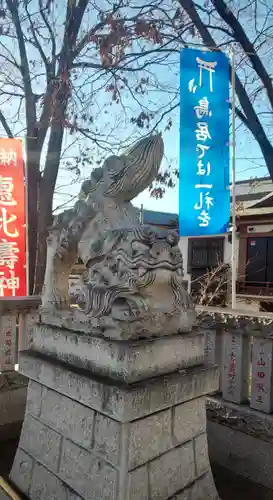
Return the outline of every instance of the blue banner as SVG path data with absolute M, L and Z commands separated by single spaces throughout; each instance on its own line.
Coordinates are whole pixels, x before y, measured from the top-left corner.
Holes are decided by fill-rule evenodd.
M 181 53 L 180 82 L 180 157 L 179 180 L 179 228 L 180 236 L 201 236 L 221 234 L 227 232 L 230 218 L 229 161 L 229 64 L 228 57 L 220 52 L 211 52 L 185 48 Z

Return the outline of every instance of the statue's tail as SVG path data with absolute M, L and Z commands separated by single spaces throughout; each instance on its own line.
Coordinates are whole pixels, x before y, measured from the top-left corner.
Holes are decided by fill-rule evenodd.
M 124 157 L 124 167 L 112 177 L 112 183 L 105 194 L 113 198 L 117 197 L 125 200 L 126 201 L 130 201 L 150 185 L 155 179 L 160 167 L 164 152 L 164 143 L 161 135 L 156 135 L 141 139 L 132 147 L 128 151 Z

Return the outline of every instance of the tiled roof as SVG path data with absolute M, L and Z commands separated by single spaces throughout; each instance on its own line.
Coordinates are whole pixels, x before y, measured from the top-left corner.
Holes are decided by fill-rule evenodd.
M 273 201 L 273 192 L 269 193 L 264 193 L 264 196 L 260 198 L 262 199 L 257 200 L 252 204 L 247 208 L 255 208 L 268 207 L 272 207 Z
M 177 227 L 178 225 L 178 215 L 173 213 L 169 213 L 153 211 L 149 210 L 143 210 L 143 220 L 144 224 L 152 224 L 160 226 L 160 225 L 164 226 Z

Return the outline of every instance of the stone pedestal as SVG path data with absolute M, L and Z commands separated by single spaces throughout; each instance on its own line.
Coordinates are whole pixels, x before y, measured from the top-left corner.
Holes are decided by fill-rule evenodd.
M 217 367 L 206 367 L 202 364 L 204 357 L 203 335 L 179 335 L 147 341 L 125 342 L 115 342 L 81 335 L 55 328 L 39 326 L 34 333 L 34 350 L 21 353 L 20 371 L 30 378 L 26 412 L 19 445 L 10 476 L 13 483 L 31 500 L 215 500 L 219 498 L 212 477 L 208 455 L 206 428 L 205 395 L 217 391 L 219 375 Z

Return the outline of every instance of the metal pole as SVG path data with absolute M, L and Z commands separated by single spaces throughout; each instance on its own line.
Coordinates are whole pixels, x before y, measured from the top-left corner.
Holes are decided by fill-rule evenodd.
M 236 251 L 236 194 L 235 190 L 236 176 L 236 140 L 235 117 L 235 101 L 236 97 L 235 82 L 235 56 L 234 51 L 235 50 L 231 49 L 231 75 L 232 97 L 232 260 L 231 264 L 232 276 L 232 309 L 236 309 L 236 270 L 237 266 Z
M 22 148 L 24 164 L 25 189 L 25 211 L 26 215 L 25 219 L 26 223 L 26 273 L 26 284 L 27 296 L 31 295 L 30 294 L 29 285 L 29 225 L 28 221 L 29 217 L 28 196 L 28 182 L 27 161 L 27 156 L 26 140 L 27 142 L 26 136 L 22 142 L 23 147 Z
M 139 219 L 140 225 L 143 225 L 144 217 L 143 208 L 143 204 L 141 204 L 140 212 L 139 216 L 140 215 Z

